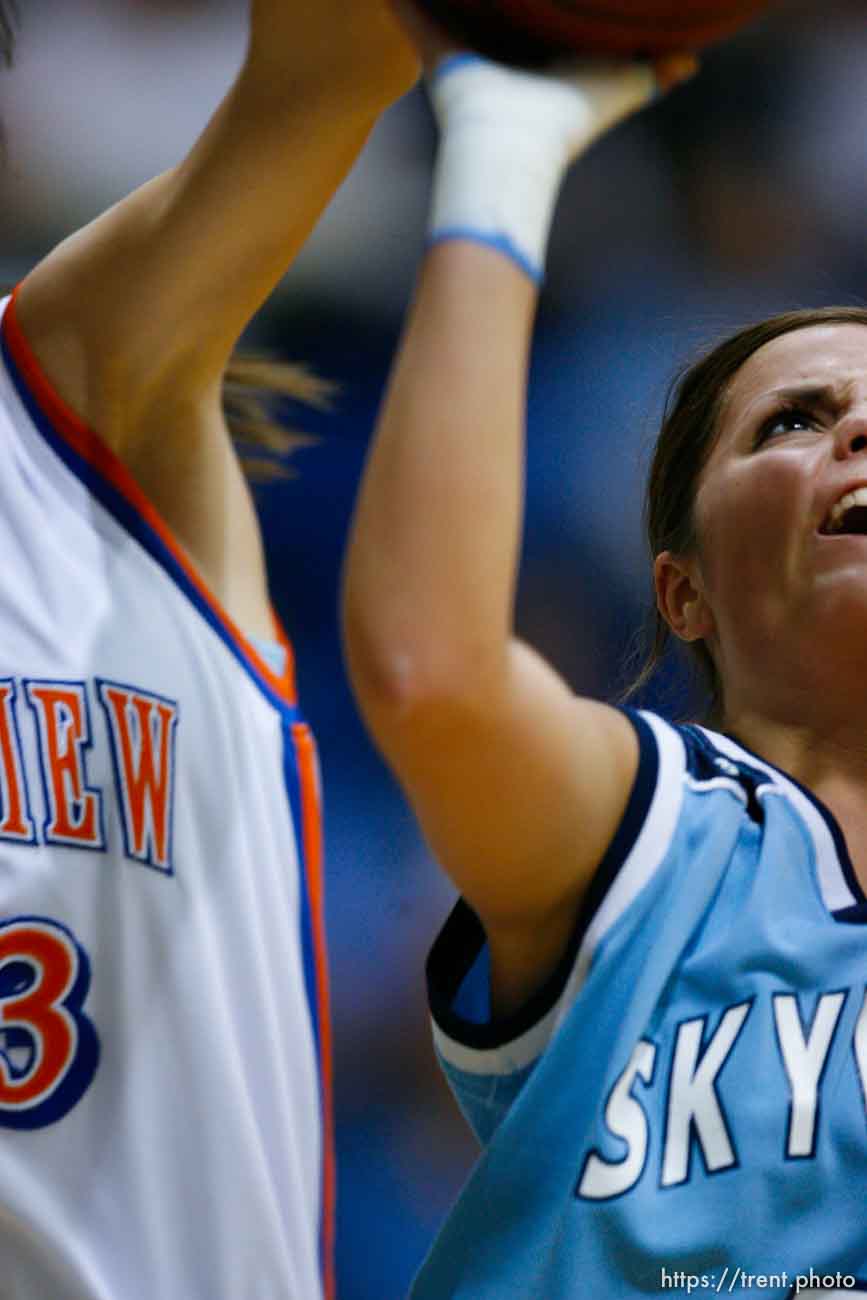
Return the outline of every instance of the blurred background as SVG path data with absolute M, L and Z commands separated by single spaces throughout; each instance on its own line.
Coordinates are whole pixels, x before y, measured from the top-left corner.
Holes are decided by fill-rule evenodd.
M 702 76 L 598 145 L 569 177 L 559 206 L 536 337 L 529 410 L 528 511 L 518 615 L 519 631 L 552 659 L 576 690 L 610 698 L 624 681 L 626 656 L 648 609 L 649 581 L 640 522 L 643 474 L 670 380 L 681 365 L 729 330 L 774 311 L 843 301 L 864 304 L 867 279 L 867 32 L 863 0 L 795 0 L 706 57 Z M 304 253 L 249 331 L 249 343 L 307 363 L 341 386 L 335 409 L 325 416 L 286 412 L 323 436 L 294 457 L 295 477 L 258 490 L 276 603 L 295 643 L 303 702 L 318 736 L 325 773 L 328 907 L 335 1029 L 339 1188 L 338 1261 L 341 1300 L 390 1300 L 401 1296 L 471 1165 L 476 1149 L 438 1075 L 429 1040 L 422 967 L 427 950 L 452 900 L 388 774 L 365 738 L 342 669 L 336 618 L 340 556 L 367 443 L 423 241 L 434 132 L 424 97 L 417 91 L 388 113 Z M 247 0 L 24 0 L 16 66 L 0 75 L 0 112 L 6 151 L 0 170 L 0 282 L 13 283 L 59 239 L 184 153 L 239 66 Z M 651 706 L 690 707 L 692 687 L 675 664 L 643 701 Z

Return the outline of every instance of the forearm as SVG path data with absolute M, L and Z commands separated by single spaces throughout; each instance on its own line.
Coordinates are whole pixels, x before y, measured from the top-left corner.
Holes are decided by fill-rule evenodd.
M 266 91 L 240 78 L 186 160 L 101 219 L 107 229 L 94 231 L 93 256 L 105 269 L 106 308 L 116 311 L 120 327 L 127 311 L 126 295 L 118 290 L 118 278 L 134 266 L 145 321 L 135 322 L 136 366 L 146 366 L 148 357 L 162 356 L 175 373 L 198 383 L 220 373 L 245 325 L 286 272 L 360 152 L 376 119 L 368 108 L 351 108 L 328 96 L 316 103 L 310 91 L 295 104 L 288 98 L 275 105 Z
M 426 261 L 360 495 L 346 575 L 345 624 L 348 657 L 358 694 L 375 710 L 379 701 L 453 697 L 459 709 L 479 704 L 479 693 L 505 685 L 522 510 L 526 371 L 537 284 L 542 274 L 547 233 L 560 181 L 572 156 L 649 87 L 638 86 L 585 80 L 580 87 L 497 68 L 476 58 L 450 59 L 435 44 L 427 50 L 432 100 L 442 129 L 434 183 L 430 234 L 435 244 Z
M 363 479 L 346 563 L 344 612 L 348 655 L 357 684 L 404 698 L 474 689 L 503 667 L 511 630 L 513 597 L 522 518 L 526 366 L 536 298 L 535 285 L 505 257 L 473 243 L 447 242 L 428 252 Z
M 182 386 L 188 396 L 213 389 L 243 327 L 287 269 L 361 149 L 380 111 L 412 77 L 413 59 L 403 57 L 396 37 L 351 31 L 348 19 L 340 27 L 338 11 L 352 16 L 357 27 L 366 16 L 384 14 L 384 0 L 317 0 L 317 6 L 286 0 L 253 0 L 250 46 L 237 79 L 186 160 L 123 201 L 49 255 L 26 282 L 20 301 L 22 321 L 43 361 L 69 381 L 65 397 L 110 436 L 116 406 L 111 392 L 122 394 L 126 419 L 135 420 L 136 395 L 144 405 L 160 392 Z M 365 53 L 353 63 L 350 40 Z M 92 409 L 96 394 L 105 409 Z
M 185 161 L 165 178 L 161 218 L 147 249 L 156 270 L 171 281 L 171 308 L 180 318 L 199 322 L 193 355 L 183 363 L 221 369 L 243 327 L 285 273 L 358 156 L 381 112 L 411 84 L 415 62 L 388 14 L 383 0 L 317 0 L 316 5 L 278 0 L 253 0 L 249 47 L 240 74 L 214 118 Z M 148 279 L 155 293 L 162 293 L 156 273 Z
M 417 80 L 420 69 L 418 59 L 392 12 L 392 0 L 250 0 L 250 32 L 245 64 L 246 75 L 279 103 L 288 95 L 296 97 L 307 86 L 328 93 L 335 92 L 347 108 L 366 105 L 374 117 L 399 97 Z

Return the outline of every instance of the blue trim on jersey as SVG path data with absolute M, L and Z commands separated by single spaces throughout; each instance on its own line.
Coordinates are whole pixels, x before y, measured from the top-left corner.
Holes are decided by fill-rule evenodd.
M 476 913 L 460 898 L 432 948 L 426 964 L 427 989 L 431 1013 L 436 1023 L 448 1037 L 474 1048 L 491 1049 L 509 1043 L 537 1024 L 557 1002 L 573 969 L 577 954 L 587 929 L 642 829 L 656 788 L 659 761 L 656 743 L 649 725 L 635 710 L 623 710 L 636 732 L 639 745 L 638 768 L 623 817 L 587 889 L 576 926 L 556 969 L 540 989 L 515 1014 L 485 1023 L 463 1017 L 459 1011 L 459 992 L 486 944 L 485 931 Z
M 466 51 L 461 51 L 446 57 L 438 63 L 429 79 L 430 84 L 434 85 L 463 67 L 469 65 L 490 66 L 487 60 L 472 52 Z
M 302 964 L 305 992 L 314 1040 L 321 1098 L 323 1094 L 322 1028 L 320 1022 L 315 941 L 308 875 L 305 860 L 303 801 L 296 744 L 291 723 L 283 720 L 283 764 L 284 778 L 297 847 L 299 896 L 298 922 L 300 931 Z M 325 1218 L 325 1175 L 327 1152 L 323 1149 L 322 1158 L 323 1180 L 320 1197 L 319 1214 L 319 1237 L 321 1243 Z M 320 1114 L 320 1130 L 325 1138 L 325 1116 Z M 321 1263 L 323 1274 L 325 1266 Z
M 28 387 L 16 364 L 5 335 L 0 334 L 0 348 L 12 382 L 35 427 L 52 449 L 101 504 L 166 572 L 210 625 L 269 701 L 284 714 L 297 721 L 300 717 L 297 707 L 290 705 L 276 693 L 260 673 L 212 607 L 201 595 L 171 551 L 156 532 L 119 490 L 106 480 L 101 473 L 82 456 L 55 430 Z
M 299 918 L 302 959 L 305 988 L 316 1045 L 317 1060 L 321 1060 L 321 1042 L 317 988 L 315 948 L 313 929 L 313 922 L 304 857 L 305 852 L 302 795 L 296 748 L 290 723 L 283 723 L 283 763 L 284 777 L 298 852 L 299 906 Z
M 432 232 L 425 246 L 429 248 L 441 243 L 457 240 L 467 241 L 490 248 L 509 259 L 537 285 L 541 285 L 544 279 L 544 268 L 537 265 L 506 234 L 488 233 L 471 226 L 452 226 Z

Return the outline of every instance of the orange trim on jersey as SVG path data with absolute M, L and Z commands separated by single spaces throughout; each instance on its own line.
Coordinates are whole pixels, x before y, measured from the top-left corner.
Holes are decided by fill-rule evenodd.
M 284 648 L 286 659 L 283 676 L 281 680 L 285 681 L 291 702 L 297 703 L 297 687 L 295 671 L 295 660 L 294 651 L 290 640 L 276 612 L 272 606 L 271 615 L 276 641 Z
M 280 639 L 287 651 L 287 667 L 281 676 L 276 675 L 240 629 L 208 586 L 166 522 L 135 480 L 126 466 L 94 429 L 85 424 L 55 391 L 23 334 L 16 312 L 17 287 L 3 314 L 2 326 L 12 357 L 35 401 L 56 432 L 132 506 L 163 543 L 198 594 L 267 684 L 291 708 L 297 705 L 292 649 L 281 630 Z
M 15 691 L 13 684 L 8 680 L 0 684 L 0 817 L 0 836 L 30 842 L 34 837 L 33 827 L 27 806 L 28 801 L 20 757 L 20 745 L 16 744 L 17 736 L 16 722 L 13 706 Z
M 334 1243 L 336 1202 L 336 1167 L 334 1147 L 332 1057 L 329 990 L 324 915 L 323 847 L 318 768 L 314 739 L 306 723 L 293 724 L 292 730 L 297 758 L 301 799 L 302 847 L 305 866 L 315 961 L 323 1124 L 322 1251 L 323 1281 L 325 1300 L 333 1300 L 335 1293 Z

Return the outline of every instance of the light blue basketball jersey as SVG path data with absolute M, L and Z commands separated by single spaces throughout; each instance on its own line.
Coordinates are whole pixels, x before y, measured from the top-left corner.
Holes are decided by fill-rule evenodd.
M 548 985 L 513 1018 L 492 1024 L 484 1006 L 484 935 L 471 909 L 459 902 L 430 954 L 428 976 L 436 1049 L 461 1106 L 484 1146 L 481 1159 L 415 1282 L 413 1300 L 572 1300 L 760 1292 L 771 1297 L 867 1294 L 867 901 L 854 876 L 842 834 L 832 816 L 801 786 L 733 740 L 698 727 L 673 727 L 651 714 L 629 713 L 641 742 L 639 771 L 624 818 L 596 877 L 570 948 Z

